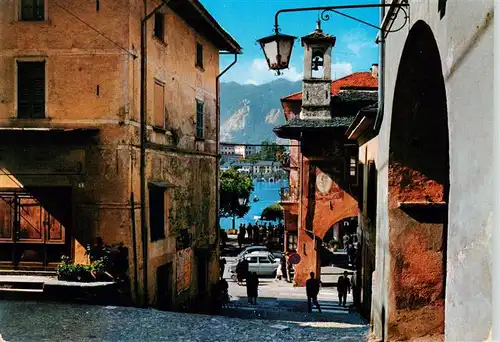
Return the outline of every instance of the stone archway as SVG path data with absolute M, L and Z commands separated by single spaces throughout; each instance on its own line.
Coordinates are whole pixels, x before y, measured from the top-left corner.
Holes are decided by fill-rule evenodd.
M 395 88 L 391 126 L 389 161 L 389 212 L 389 246 L 390 260 L 388 306 L 386 321 L 388 340 L 403 339 L 444 333 L 444 302 L 446 266 L 446 249 L 449 182 L 449 142 L 446 93 L 438 47 L 431 29 L 425 22 L 419 21 L 410 30 L 401 58 Z

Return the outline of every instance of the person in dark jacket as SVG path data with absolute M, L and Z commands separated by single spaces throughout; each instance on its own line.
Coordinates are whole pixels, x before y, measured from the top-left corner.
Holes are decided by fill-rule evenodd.
M 346 306 L 346 299 L 348 291 L 350 294 L 351 285 L 348 277 L 348 273 L 349 272 L 345 271 L 343 276 L 339 276 L 337 283 L 337 287 L 339 299 L 339 306 L 347 307 Z
M 254 271 L 248 275 L 248 277 L 246 282 L 247 288 L 247 292 L 248 302 L 255 305 L 257 300 L 258 294 L 258 290 L 259 280 L 257 275 Z
M 319 294 L 320 285 L 319 281 L 315 278 L 315 276 L 314 272 L 310 272 L 310 277 L 306 282 L 306 291 L 308 303 L 308 312 L 312 312 L 312 303 L 314 303 L 320 313 L 321 313 L 321 309 L 319 304 L 317 300 L 318 292 Z

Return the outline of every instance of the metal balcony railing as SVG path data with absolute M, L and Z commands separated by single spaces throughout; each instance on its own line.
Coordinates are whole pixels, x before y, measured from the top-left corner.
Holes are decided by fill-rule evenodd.
M 282 187 L 280 190 L 280 194 L 281 202 L 298 202 L 298 189 L 295 187 Z

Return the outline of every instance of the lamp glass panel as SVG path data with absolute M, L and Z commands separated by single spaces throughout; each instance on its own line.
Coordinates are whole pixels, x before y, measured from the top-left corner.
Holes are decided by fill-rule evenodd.
M 275 41 L 269 41 L 271 42 L 264 43 L 262 44 L 262 48 L 263 50 L 269 65 L 269 68 L 274 69 L 278 68 L 277 67 L 277 61 L 278 47 L 278 43 Z
M 281 55 L 281 64 L 283 68 L 288 68 L 289 63 L 294 40 L 290 39 L 284 39 L 279 42 L 279 51 Z

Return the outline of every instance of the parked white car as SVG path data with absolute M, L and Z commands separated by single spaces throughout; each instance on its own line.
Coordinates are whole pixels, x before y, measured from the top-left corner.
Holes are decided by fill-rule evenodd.
M 280 265 L 280 259 L 274 257 L 273 254 L 267 251 L 255 251 L 245 255 L 244 258 L 248 261 L 249 265 L 249 272 L 255 272 L 259 276 L 274 276 L 278 266 Z M 230 272 L 236 272 L 236 264 L 230 266 Z
M 258 251 L 268 251 L 268 248 L 265 246 L 255 245 L 253 246 L 249 246 L 245 248 L 237 255 L 236 260 L 244 259 L 243 258 L 243 257 L 250 253 Z

